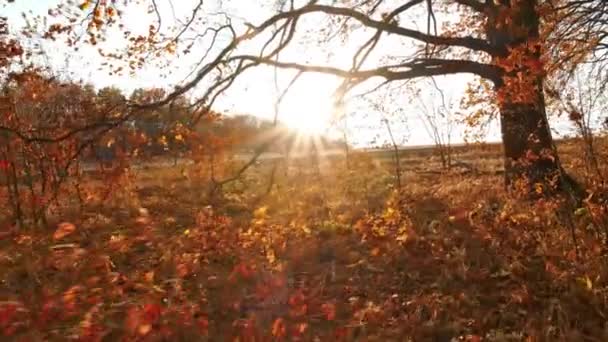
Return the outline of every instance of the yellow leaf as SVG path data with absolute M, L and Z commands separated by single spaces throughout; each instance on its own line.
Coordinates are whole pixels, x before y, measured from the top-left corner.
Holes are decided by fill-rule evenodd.
M 576 209 L 574 213 L 577 216 L 584 216 L 589 213 L 588 212 L 586 208 L 583 207 Z
M 85 10 L 90 7 L 91 2 L 88 0 L 84 2 L 78 6 L 81 10 Z
M 408 240 L 409 236 L 407 233 L 408 232 L 402 232 L 397 236 L 396 241 L 404 243 L 405 242 Z
M 305 225 L 300 228 L 305 232 L 303 233 L 309 234 L 313 233 L 312 232 L 310 228 Z
M 593 288 L 593 284 L 591 279 L 587 276 L 583 277 L 579 277 L 578 279 L 582 284 L 586 286 L 588 290 L 592 290 Z
M 266 253 L 266 257 L 269 263 L 273 265 L 276 260 L 276 256 L 275 253 L 273 249 L 268 249 Z
M 266 206 L 264 206 L 259 208 L 254 211 L 254 217 L 257 219 L 262 219 L 266 217 L 267 215 L 267 211 L 268 207 Z
M 75 225 L 71 223 L 67 222 L 64 222 L 59 224 L 57 229 L 54 233 L 53 236 L 54 240 L 59 240 L 73 233 L 76 229 Z
M 169 145 L 168 144 L 166 136 L 163 135 L 163 137 L 162 135 L 160 139 L 159 137 L 159 143 L 160 143 L 165 146 Z
M 181 134 L 177 134 L 175 137 L 175 140 L 179 141 L 183 141 L 184 140 L 182 135 Z

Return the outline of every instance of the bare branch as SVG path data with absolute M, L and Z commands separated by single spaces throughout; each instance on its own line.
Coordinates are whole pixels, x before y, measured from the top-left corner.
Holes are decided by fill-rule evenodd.
M 284 12 L 277 14 L 258 27 L 258 30 L 263 29 L 271 23 L 284 19 L 298 17 L 305 14 L 318 12 L 332 15 L 349 17 L 354 19 L 366 26 L 371 28 L 375 28 L 384 32 L 391 33 L 421 41 L 422 42 L 437 45 L 441 45 L 457 47 L 462 47 L 477 51 L 485 52 L 489 54 L 493 54 L 497 53 L 497 49 L 484 40 L 471 37 L 445 37 L 427 34 L 423 33 L 419 31 L 401 27 L 390 21 L 380 21 L 372 19 L 364 13 L 348 8 L 323 5 L 309 5 L 292 11 Z M 405 8 L 412 8 L 410 6 Z
M 374 77 L 380 77 L 390 80 L 400 80 L 420 77 L 464 73 L 469 73 L 478 75 L 499 83 L 502 75 L 502 68 L 493 65 L 470 61 L 462 60 L 436 59 L 423 59 L 391 66 L 384 66 L 372 69 L 364 70 L 346 70 L 329 66 L 320 66 L 286 62 L 281 62 L 262 57 L 247 55 L 239 55 L 231 58 L 231 60 L 246 60 L 287 69 L 293 69 L 305 72 L 309 72 L 322 73 L 353 80 L 357 82 L 361 82 Z M 395 68 L 407 68 L 407 70 L 390 70 Z

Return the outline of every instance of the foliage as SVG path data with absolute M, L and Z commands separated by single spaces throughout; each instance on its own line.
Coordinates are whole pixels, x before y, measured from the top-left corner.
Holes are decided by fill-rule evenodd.
M 99 50 L 111 75 L 140 70 L 151 60 L 162 64 L 191 53 L 208 33 L 212 40 L 187 81 L 170 90 L 155 85 L 125 94 L 115 87 L 98 88 L 65 78 L 62 71 L 41 67 L 8 31 L 6 20 L 0 17 L 0 235 L 0 335 L 6 340 L 156 341 L 163 340 L 304 341 L 337 340 L 494 341 L 568 341 L 608 339 L 606 329 L 608 274 L 605 258 L 608 235 L 608 191 L 604 179 L 608 147 L 605 134 L 595 134 L 589 123 L 595 100 L 604 94 L 603 84 L 586 91 L 571 82 L 585 60 L 601 66 L 594 53 L 604 51 L 603 38 L 573 45 L 589 34 L 570 31 L 575 26 L 603 33 L 605 10 L 600 1 L 495 1 L 455 0 L 436 2 L 346 1 L 332 4 L 281 2 L 265 22 L 237 27 L 227 13 L 217 29 L 200 19 L 202 0 L 182 26 L 164 28 L 157 1 L 150 1 L 148 12 L 158 20 L 137 34 L 125 29 L 121 17 L 141 3 L 87 0 L 75 5 L 68 1 L 27 26 L 22 37 L 42 32 L 42 40 L 64 40 L 69 47 L 104 46 L 112 28 L 123 34 L 128 46 L 122 53 Z M 474 127 L 494 116 L 501 117 L 504 145 L 451 146 L 450 133 L 442 134 L 437 119 L 449 113 L 423 112 L 440 151 L 441 161 L 436 164 L 429 149 L 400 150 L 388 120 L 384 120 L 394 150 L 371 152 L 353 150 L 346 143 L 285 128 L 277 120 L 261 120 L 249 115 L 221 115 L 212 109 L 215 101 L 245 70 L 262 65 L 298 71 L 284 95 L 303 73 L 322 72 L 343 79 L 335 95 L 337 103 L 361 83 L 380 77 L 386 83 L 465 72 L 480 77 L 468 89 L 460 107 L 469 111 L 464 120 Z M 282 61 L 284 51 L 298 38 L 300 20 L 315 12 L 333 24 L 317 36 L 320 45 L 358 31 L 353 22 L 373 34 L 355 52 L 349 69 Z M 365 62 L 384 36 L 394 35 L 414 41 L 413 55 L 402 59 L 391 56 L 369 68 Z M 557 107 L 568 113 L 583 139 L 553 142 L 546 110 Z M 405 14 L 426 4 L 427 32 L 406 28 Z M 243 53 L 242 44 L 263 38 L 258 55 Z M 438 31 L 435 13 L 459 14 Z M 562 168 L 566 167 L 588 187 L 580 190 Z M 228 34 L 228 46 L 218 48 L 220 32 Z M 469 168 L 458 169 L 453 157 Z M 334 151 L 345 144 L 345 156 Z
M 11 231 L 2 236 L 0 326 L 5 337 L 13 339 L 114 339 L 137 340 L 180 339 L 301 340 L 326 339 L 353 340 L 358 338 L 431 340 L 456 338 L 493 341 L 531 339 L 573 340 L 585 335 L 603 338 L 605 266 L 602 260 L 603 244 L 594 237 L 601 221 L 606 219 L 605 207 L 591 197 L 588 208 L 575 211 L 578 246 L 573 245 L 560 202 L 546 201 L 529 203 L 513 200 L 496 184 L 497 176 L 423 174 L 405 163 L 402 192 L 386 191 L 392 168 L 389 158 L 374 160 L 364 154 L 352 156 L 351 173 L 344 173 L 342 160 L 331 161 L 323 167 L 321 179 L 314 171 L 277 177 L 275 189 L 262 201 L 248 195 L 264 187 L 269 166 L 262 164 L 244 182 L 249 192 L 240 192 L 238 186 L 214 199 L 191 196 L 205 191 L 180 175 L 181 166 L 138 170 L 131 180 L 139 190 L 124 190 L 134 201 L 89 198 L 83 211 L 66 210 L 48 224 L 55 229 Z M 82 192 L 96 194 L 105 176 L 91 174 L 82 180 Z M 466 151 L 457 151 L 459 159 L 467 159 Z M 109 198 L 123 196 L 119 187 Z M 403 156 L 423 163 L 424 157 Z M 331 187 L 317 185 L 337 179 Z M 499 161 L 498 149 L 492 157 Z

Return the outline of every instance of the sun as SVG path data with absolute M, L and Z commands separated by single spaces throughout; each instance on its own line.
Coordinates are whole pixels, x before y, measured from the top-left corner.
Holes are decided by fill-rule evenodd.
M 306 82 L 299 87 L 298 91 L 294 91 L 291 95 L 285 98 L 280 108 L 280 120 L 290 128 L 298 131 L 299 133 L 307 135 L 323 135 L 329 128 L 333 110 L 333 99 L 330 92 L 323 91 L 322 87 L 316 86 L 317 82 Z
M 328 129 L 328 117 L 330 114 L 330 109 L 326 106 L 318 104 L 311 104 L 303 101 L 300 103 L 296 103 L 288 107 L 283 119 L 284 123 L 290 128 L 296 130 L 302 134 L 313 135 L 321 135 Z

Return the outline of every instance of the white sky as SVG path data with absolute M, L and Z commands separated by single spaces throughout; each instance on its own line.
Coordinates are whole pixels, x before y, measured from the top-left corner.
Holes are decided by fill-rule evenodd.
M 191 71 L 191 67 L 206 47 L 198 44 L 189 55 L 180 54 L 166 67 L 147 66 L 133 75 L 109 76 L 107 68 L 100 68 L 103 60 L 91 46 L 85 46 L 77 52 L 66 48 L 59 42 L 44 41 L 43 46 L 49 57 L 48 63 L 59 69 L 68 70 L 73 74 L 69 76 L 93 84 L 98 88 L 115 84 L 127 94 L 137 88 L 165 87 L 177 84 Z M 350 143 L 367 146 L 374 136 L 378 135 L 377 144 L 387 141 L 386 127 L 380 122 L 384 116 L 390 120 L 396 140 L 403 145 L 424 145 L 433 143 L 421 121 L 417 107 L 409 103 L 408 97 L 404 90 L 399 88 L 386 93 L 379 93 L 382 109 L 375 108 L 360 101 L 347 104 L 347 111 L 353 117 L 348 121 Z M 284 100 L 279 117 L 290 124 L 312 122 L 312 127 L 329 120 L 332 110 L 333 99 L 331 95 L 339 83 L 336 78 L 318 74 L 307 74 L 297 82 Z M 217 110 L 258 115 L 265 118 L 273 117 L 273 107 L 277 94 L 274 83 L 273 69 L 266 67 L 261 67 L 242 76 L 216 105 Z M 370 36 L 367 31 L 351 36 L 351 40 L 341 45 L 332 45 L 330 49 L 320 49 L 315 42 L 303 43 L 289 48 L 281 58 L 285 61 L 311 61 L 317 64 L 329 64 L 341 67 L 349 67 L 353 50 L 365 39 Z M 244 28 L 236 18 L 241 17 L 252 23 L 259 23 L 271 13 L 274 0 L 259 1 L 241 0 L 216 0 L 205 2 L 203 12 L 208 23 L 203 23 L 198 26 L 200 30 L 210 23 L 215 23 L 223 17 L 212 14 L 222 10 L 233 16 L 237 28 Z M 19 0 L 0 9 L 3 16 L 8 16 L 12 31 L 25 24 L 20 13 L 31 12 L 29 16 L 44 15 L 62 0 Z M 171 26 L 174 11 L 177 18 L 184 18 L 191 13 L 195 0 L 173 0 L 173 6 L 166 0 L 157 0 L 165 28 Z M 387 55 L 408 55 L 410 41 L 389 36 L 380 43 L 382 47 L 370 56 L 370 63 L 378 62 Z M 472 78 L 467 75 L 435 78 L 457 109 L 465 84 Z M 145 32 L 154 16 L 146 13 L 145 6 L 138 9 L 126 11 L 121 19 L 126 28 L 134 32 Z M 441 103 L 437 93 L 426 87 L 423 93 L 424 102 L 429 106 L 439 107 Z M 301 24 L 303 30 L 316 29 L 325 22 L 312 16 Z M 121 45 L 120 31 L 107 32 L 108 41 L 105 47 Z M 294 72 L 280 71 L 278 78 L 281 89 L 288 83 Z M 501 137 L 496 122 L 489 131 L 488 140 L 497 141 Z M 457 143 L 463 141 L 463 127 L 455 127 L 452 140 Z M 399 23 L 416 29 L 417 18 L 407 18 Z M 313 34 L 298 36 L 300 42 L 317 36 Z M 227 44 L 227 37 L 220 37 L 220 48 Z M 259 41 L 252 41 L 250 45 L 259 47 Z

